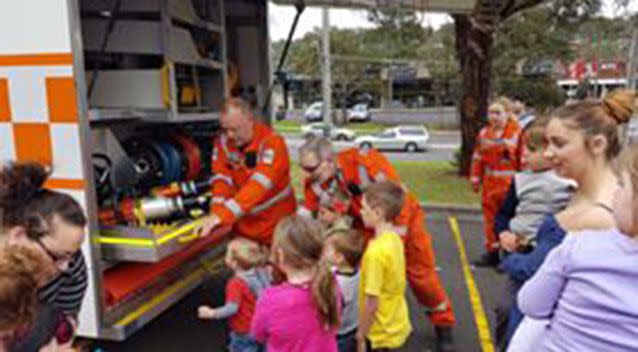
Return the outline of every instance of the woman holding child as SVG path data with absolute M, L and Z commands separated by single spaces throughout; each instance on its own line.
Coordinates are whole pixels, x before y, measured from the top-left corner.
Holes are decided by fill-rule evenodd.
M 635 93 L 630 91 L 618 91 L 601 100 L 586 100 L 562 107 L 551 113 L 545 134 L 547 142 L 545 157 L 550 161 L 553 168 L 560 176 L 574 180 L 577 184 L 577 190 L 568 205 L 563 211 L 547 217 L 537 232 L 535 248 L 529 253 L 514 253 L 504 260 L 502 266 L 510 278 L 522 284 L 534 276 L 550 251 L 560 244 L 568 233 L 573 234 L 586 230 L 608 231 L 616 227 L 616 220 L 612 210 L 613 199 L 619 187 L 619 179 L 612 165 L 615 158 L 620 154 L 621 145 L 618 127 L 627 122 L 633 113 L 632 108 L 635 98 Z M 529 345 L 529 341 L 534 339 L 538 331 L 544 329 L 544 323 L 532 324 L 530 319 L 516 331 L 523 316 L 515 305 L 510 315 L 508 333 L 509 338 L 516 332 L 516 336 L 509 348 L 513 351 L 520 351 L 521 346 Z

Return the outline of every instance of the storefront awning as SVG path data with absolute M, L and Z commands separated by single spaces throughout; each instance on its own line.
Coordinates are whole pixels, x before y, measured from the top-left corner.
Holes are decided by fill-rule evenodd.
M 476 0 L 272 0 L 277 4 L 294 5 L 302 3 L 307 6 L 326 6 L 338 8 L 377 8 L 401 6 L 411 8 L 418 11 L 438 12 L 459 13 L 465 13 L 470 12 L 475 8 Z

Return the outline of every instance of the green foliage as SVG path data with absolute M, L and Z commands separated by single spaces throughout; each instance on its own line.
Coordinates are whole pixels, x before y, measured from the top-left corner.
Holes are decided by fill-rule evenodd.
M 555 21 L 555 17 L 552 11 L 544 6 L 522 12 L 506 20 L 495 34 L 493 70 L 495 88 L 498 92 L 500 80 L 518 76 L 523 65 L 529 62 L 535 63 L 547 59 L 556 60 L 554 59 L 571 60 L 575 55 L 570 46 L 571 33 L 574 29 L 572 25 L 565 25 L 561 26 Z
M 532 79 L 519 77 L 515 77 L 508 80 L 502 80 L 500 89 L 503 94 L 521 99 L 528 105 L 534 107 L 540 112 L 544 112 L 552 109 L 564 104 L 566 97 L 564 91 L 560 89 L 552 78 L 548 77 L 544 77 Z
M 632 31 L 638 27 L 638 13 L 627 19 L 610 19 L 592 16 L 600 9 L 601 0 L 546 0 L 540 5 L 516 12 L 499 23 L 496 28 L 492 57 L 493 95 L 515 95 L 523 97 L 530 103 L 542 108 L 559 103 L 563 99 L 559 91 L 553 88 L 550 80 L 544 79 L 524 82 L 520 75 L 522 67 L 526 64 L 558 60 L 569 62 L 579 56 L 590 58 L 594 53 L 601 60 L 627 57 Z M 456 49 L 455 27 L 452 23 L 444 25 L 437 30 L 422 27 L 422 15 L 402 8 L 369 11 L 368 18 L 376 27 L 369 29 L 331 29 L 331 55 L 374 59 L 391 58 L 424 61 L 433 79 L 432 98 L 438 104 L 454 104 L 458 98 L 461 85 Z M 354 90 L 364 90 L 382 96 L 385 88 L 378 74 L 369 74 L 378 71 L 387 66 L 377 63 L 363 63 L 359 61 L 335 60 L 332 64 L 335 96 L 337 103 Z M 321 37 L 319 28 L 291 44 L 288 60 L 284 68 L 292 72 L 320 79 L 321 75 Z M 274 59 L 277 63 L 283 48 L 283 40 L 273 44 Z M 516 0 L 517 8 L 526 3 L 540 3 L 536 0 Z M 595 45 L 588 45 L 593 33 Z M 616 0 L 622 5 L 623 0 Z

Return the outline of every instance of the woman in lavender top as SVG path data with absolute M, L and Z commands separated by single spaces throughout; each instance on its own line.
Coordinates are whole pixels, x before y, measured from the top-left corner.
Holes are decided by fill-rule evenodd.
M 618 229 L 586 231 L 568 236 L 563 243 L 550 253 L 537 273 L 522 288 L 518 297 L 519 307 L 526 316 L 539 319 L 550 318 L 550 323 L 540 336 L 534 351 L 638 351 L 638 240 L 638 148 L 635 148 L 623 176 L 622 186 L 618 191 L 613 203 L 613 209 Z

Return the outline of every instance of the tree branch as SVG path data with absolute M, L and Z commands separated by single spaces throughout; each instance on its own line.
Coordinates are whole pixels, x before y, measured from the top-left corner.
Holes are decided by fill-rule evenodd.
M 506 18 L 505 14 L 509 13 L 510 12 L 512 7 L 515 5 L 516 1 L 517 0 L 508 0 L 507 2 L 502 8 L 499 13 L 499 17 L 502 18 Z
M 543 3 L 547 0 L 523 0 L 519 3 L 510 5 L 508 11 L 502 11 L 501 16 L 502 20 L 506 19 L 515 14 L 526 9 L 534 7 Z

